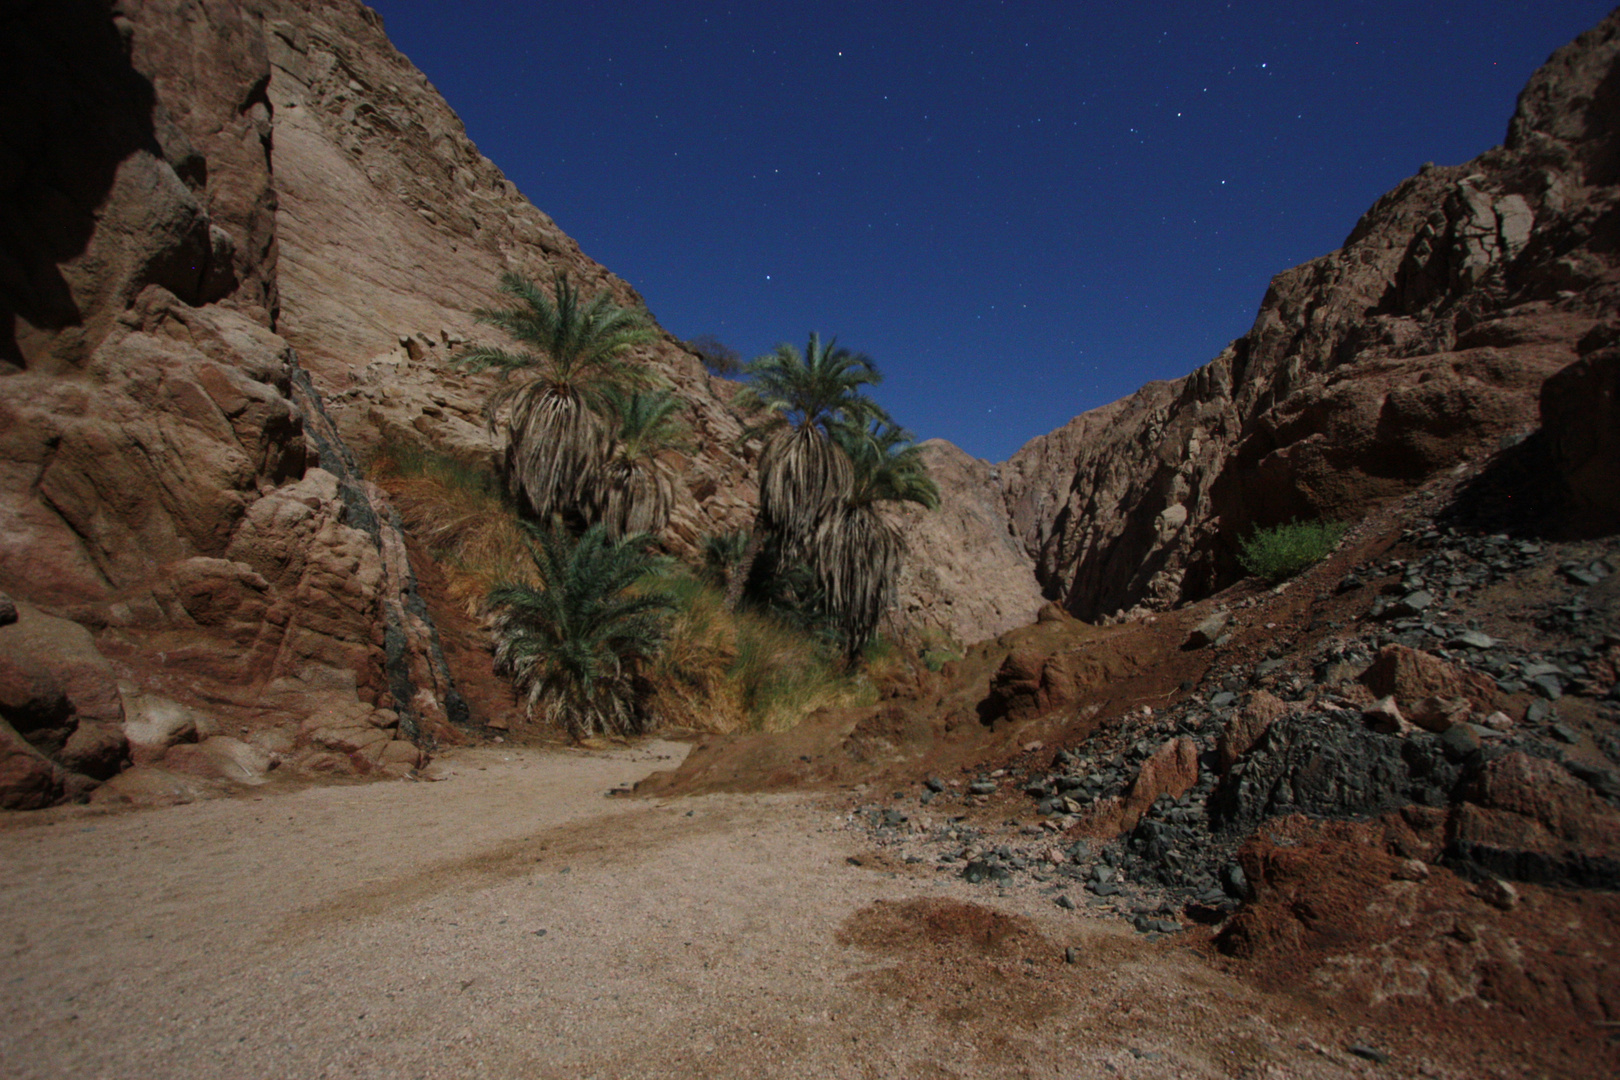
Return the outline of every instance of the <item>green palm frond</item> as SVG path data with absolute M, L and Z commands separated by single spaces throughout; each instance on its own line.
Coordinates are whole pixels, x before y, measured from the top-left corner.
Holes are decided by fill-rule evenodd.
M 616 445 L 623 456 L 639 459 L 666 450 L 690 450 L 691 427 L 681 415 L 688 408 L 685 401 L 668 390 L 629 390 L 611 386 L 604 391 L 604 408 L 616 423 Z
M 932 479 L 911 433 L 889 421 L 882 421 L 860 428 L 842 426 L 835 431 L 835 437 L 852 461 L 854 479 L 850 501 L 851 505 L 869 505 L 876 502 L 913 502 L 932 510 L 938 508 L 940 497 L 938 486 Z
M 538 541 L 529 551 L 543 584 L 538 588 L 514 584 L 499 585 L 489 596 L 495 615 L 496 665 L 514 678 L 531 715 L 537 711 L 578 738 L 592 733 L 629 734 L 645 729 L 646 719 L 639 709 L 634 679 L 641 667 L 661 650 L 674 604 L 668 595 L 636 587 L 657 562 L 645 553 L 642 536 L 615 545 L 598 524 L 575 540 L 561 529 L 530 529 Z
M 818 334 L 812 333 L 804 353 L 787 343 L 747 364 L 744 370 L 750 382 L 736 397 L 737 406 L 746 413 L 763 412 L 765 418 L 750 431 L 760 434 L 786 426 L 796 429 L 814 426 L 830 437 L 832 426 L 841 423 L 861 424 L 884 414 L 864 392 L 864 388 L 881 384 L 882 376 L 868 357 L 838 346 L 835 339 L 823 344 Z

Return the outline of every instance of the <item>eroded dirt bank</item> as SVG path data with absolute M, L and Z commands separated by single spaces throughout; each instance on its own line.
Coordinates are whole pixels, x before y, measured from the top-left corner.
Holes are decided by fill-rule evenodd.
M 607 753 L 486 748 L 453 752 L 447 782 L 341 786 L 119 814 L 59 810 L 0 819 L 0 912 L 8 928 L 0 990 L 0 1074 L 14 1078 L 59 1077 L 1108 1076 L 1146 1077 L 1480 1075 L 1468 1066 L 1404 1056 L 1378 1067 L 1345 1049 L 1388 1036 L 1221 974 L 1184 938 L 1145 941 L 1122 923 L 1056 909 L 1048 899 L 969 886 L 956 875 L 874 859 L 845 817 L 803 795 L 715 795 L 666 801 L 604 798 L 605 793 L 681 756 L 684 747 L 657 742 Z

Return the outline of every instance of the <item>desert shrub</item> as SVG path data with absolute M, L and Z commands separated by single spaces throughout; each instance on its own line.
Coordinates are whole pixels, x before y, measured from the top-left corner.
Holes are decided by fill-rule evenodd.
M 735 379 L 743 369 L 743 361 L 740 354 L 711 335 L 704 335 L 686 342 L 686 348 L 698 356 L 712 375 Z
M 1248 538 L 1240 540 L 1238 559 L 1244 570 L 1273 583 L 1277 583 L 1292 577 L 1320 561 L 1333 551 L 1348 527 L 1341 523 L 1319 520 L 1310 522 L 1292 522 L 1267 529 L 1256 529 Z

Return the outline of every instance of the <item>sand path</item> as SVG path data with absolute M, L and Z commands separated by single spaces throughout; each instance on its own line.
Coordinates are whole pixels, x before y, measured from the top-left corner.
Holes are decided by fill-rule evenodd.
M 660 741 L 612 753 L 479 748 L 446 756 L 448 781 L 325 787 L 113 815 L 63 811 L 0 817 L 0 1075 L 8 1078 L 527 1077 L 1372 1076 L 1322 1020 L 1217 973 L 1173 939 L 1147 944 L 1118 923 L 1087 919 L 1031 897 L 1004 897 L 944 873 L 897 873 L 850 863 L 862 836 L 808 796 L 712 796 L 663 802 L 603 798 L 608 789 L 678 760 L 684 747 Z

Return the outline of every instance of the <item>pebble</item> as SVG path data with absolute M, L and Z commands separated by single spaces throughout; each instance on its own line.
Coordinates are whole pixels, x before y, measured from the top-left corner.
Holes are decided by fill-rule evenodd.
M 1390 1059 L 1388 1054 L 1384 1052 L 1363 1044 L 1352 1044 L 1346 1047 L 1347 1052 L 1358 1057 L 1380 1064 L 1387 1064 Z
M 1493 648 L 1498 644 L 1497 640 L 1481 631 L 1475 630 L 1467 630 L 1452 637 L 1450 644 L 1454 646 L 1464 646 L 1476 649 L 1485 650 Z

